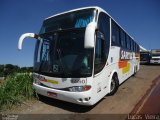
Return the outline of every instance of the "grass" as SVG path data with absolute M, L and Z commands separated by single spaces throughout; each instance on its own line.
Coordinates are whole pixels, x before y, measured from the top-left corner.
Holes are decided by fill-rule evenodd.
M 30 74 L 28 73 L 24 73 L 26 74 L 15 74 L 9 75 L 6 79 L 0 86 L 0 111 L 3 110 L 12 108 L 15 105 L 19 105 L 23 103 L 24 101 L 34 98 L 34 91 L 32 87 L 32 84 L 33 80 Z

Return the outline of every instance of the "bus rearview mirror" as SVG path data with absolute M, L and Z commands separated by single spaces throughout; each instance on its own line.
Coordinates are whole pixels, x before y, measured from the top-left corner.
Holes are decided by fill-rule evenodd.
M 18 46 L 18 50 L 21 50 L 22 49 L 22 45 L 25 38 L 34 38 L 38 39 L 40 37 L 34 33 L 25 33 L 24 35 L 23 33 L 19 39 Z
M 88 24 L 85 31 L 85 35 L 84 44 L 84 48 L 94 48 L 95 44 L 95 40 L 94 42 L 95 37 L 96 23 L 94 22 L 92 22 Z

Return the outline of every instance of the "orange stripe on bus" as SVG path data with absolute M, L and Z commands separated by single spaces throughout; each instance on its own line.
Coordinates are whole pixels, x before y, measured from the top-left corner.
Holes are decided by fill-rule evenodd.
M 126 60 L 121 61 L 123 60 L 119 61 L 118 66 L 120 67 L 118 68 L 123 68 L 127 66 L 128 61 Z

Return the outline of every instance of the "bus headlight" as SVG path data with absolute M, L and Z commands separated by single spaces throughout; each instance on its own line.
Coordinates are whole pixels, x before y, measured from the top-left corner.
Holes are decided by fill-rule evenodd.
M 91 89 L 91 86 L 87 85 L 85 86 L 77 86 L 71 87 L 70 86 L 69 91 L 74 92 L 80 92 L 87 91 Z

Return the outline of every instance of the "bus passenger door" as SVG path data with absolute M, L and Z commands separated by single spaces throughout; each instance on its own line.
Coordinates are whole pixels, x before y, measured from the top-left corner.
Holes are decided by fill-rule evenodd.
M 108 83 L 109 85 L 109 80 L 107 80 L 107 77 L 109 73 L 106 72 L 108 72 L 107 67 L 105 67 L 107 59 L 106 56 L 105 47 L 106 49 L 106 42 L 104 38 L 104 36 L 101 32 L 97 31 L 96 34 L 96 41 L 95 52 L 94 67 L 94 82 L 93 82 L 95 87 L 95 91 L 93 92 L 97 93 L 95 95 L 97 94 L 97 97 L 99 97 L 99 99 L 103 97 L 103 96 L 107 94 L 107 91 L 110 91 L 106 88 L 108 88 L 107 85 Z

